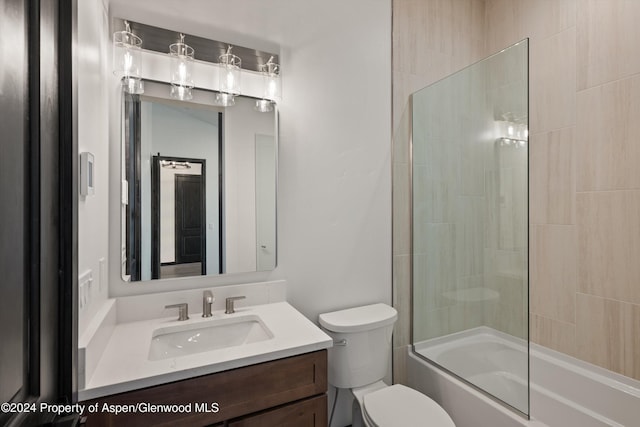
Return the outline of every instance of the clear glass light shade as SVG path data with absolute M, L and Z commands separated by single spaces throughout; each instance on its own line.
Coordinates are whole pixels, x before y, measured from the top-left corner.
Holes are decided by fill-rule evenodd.
M 280 91 L 280 84 L 279 65 L 272 62 L 271 58 L 268 63 L 262 66 L 263 81 L 263 85 L 264 89 L 263 98 L 268 100 L 275 101 L 279 100 L 281 96 Z
M 127 93 L 134 94 L 140 94 L 144 93 L 144 85 L 143 81 L 139 78 L 129 77 L 124 77 L 122 80 L 122 84 L 124 89 Z
M 225 93 L 219 93 L 217 94 L 216 95 L 216 104 L 221 106 L 225 106 L 226 107 L 235 105 L 235 100 L 234 95 L 229 94 Z
M 220 55 L 219 60 L 220 69 L 219 72 L 219 91 L 229 94 L 236 95 L 240 94 L 240 81 L 241 59 L 237 56 L 230 53 L 231 48 L 229 48 L 226 54 Z
M 260 99 L 262 100 L 257 100 L 254 109 L 259 112 L 264 112 L 264 113 L 273 111 L 274 107 L 273 106 L 273 102 L 269 100 L 265 99 Z
M 171 59 L 171 68 L 170 83 L 174 86 L 180 86 L 186 88 L 194 88 L 194 83 L 192 75 L 194 56 L 194 49 L 183 42 L 185 36 L 181 34 L 181 41 L 170 45 L 170 50 L 169 54 Z
M 137 36 L 129 31 L 117 31 L 113 35 L 113 73 L 120 78 L 141 78 L 141 50 L 142 40 Z
M 191 100 L 193 97 L 192 92 L 192 88 L 190 87 L 172 85 L 170 95 L 173 98 L 181 100 Z

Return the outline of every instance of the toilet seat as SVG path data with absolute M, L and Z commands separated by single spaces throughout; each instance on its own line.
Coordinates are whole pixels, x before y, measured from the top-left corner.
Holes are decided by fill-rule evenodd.
M 365 418 L 371 426 L 380 427 L 414 426 L 455 427 L 455 425 L 447 413 L 435 402 L 424 394 L 403 385 L 396 384 L 365 395 L 363 401 L 362 411 Z

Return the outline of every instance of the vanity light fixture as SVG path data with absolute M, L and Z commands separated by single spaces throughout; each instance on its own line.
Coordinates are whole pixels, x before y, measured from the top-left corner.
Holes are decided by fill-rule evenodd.
M 219 56 L 219 63 L 220 67 L 219 74 L 219 88 L 220 92 L 216 98 L 217 102 L 221 105 L 226 106 L 234 105 L 235 103 L 234 97 L 240 94 L 240 82 L 241 58 L 231 53 L 232 46 L 228 46 L 226 53 Z
M 140 94 L 144 92 L 143 83 L 141 79 L 141 51 L 142 39 L 131 32 L 131 29 L 128 21 L 124 21 L 125 26 L 125 30 L 113 32 L 113 73 L 122 79 L 122 83 L 126 91 L 133 94 Z
M 280 83 L 279 78 L 280 70 L 279 65 L 273 61 L 275 57 L 271 56 L 267 63 L 260 66 L 260 71 L 263 76 L 263 98 L 256 101 L 255 110 L 262 112 L 269 112 L 273 111 L 273 103 L 280 98 Z
M 194 55 L 194 49 L 190 46 L 184 43 L 185 35 L 181 33 L 179 41 L 170 45 L 169 50 L 171 61 L 170 69 L 171 97 L 183 100 L 188 100 L 192 99 L 192 89 L 194 85 L 192 74 Z
M 173 161 L 166 160 L 162 160 L 160 163 L 162 167 L 166 168 L 177 169 L 190 169 L 191 167 L 190 163 L 188 162 Z

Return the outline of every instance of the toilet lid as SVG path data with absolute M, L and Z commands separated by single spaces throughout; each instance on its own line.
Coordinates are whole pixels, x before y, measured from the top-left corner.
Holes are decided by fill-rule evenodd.
M 396 384 L 365 395 L 363 404 L 364 408 L 364 413 L 369 422 L 378 427 L 395 427 L 399 426 L 408 427 L 415 426 L 446 427 L 456 427 L 447 413 L 435 402 L 424 394 L 400 384 Z

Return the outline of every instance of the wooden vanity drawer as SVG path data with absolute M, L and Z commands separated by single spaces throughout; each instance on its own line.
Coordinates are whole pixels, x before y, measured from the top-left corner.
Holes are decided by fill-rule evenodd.
M 252 415 L 232 420 L 225 425 L 228 427 L 323 427 L 327 426 L 327 394 L 317 396 Z
M 99 403 L 101 408 L 105 403 L 125 405 L 139 403 L 184 405 L 191 403 L 194 411 L 182 413 L 130 413 L 115 415 L 108 413 L 89 414 L 86 426 L 173 426 L 177 425 L 204 426 L 236 418 L 317 395 L 323 395 L 326 413 L 327 367 L 327 351 L 323 350 L 315 352 L 175 382 L 96 399 L 87 403 Z M 217 401 L 219 412 L 195 412 L 195 403 L 210 404 Z M 269 424 L 246 424 L 265 426 Z

